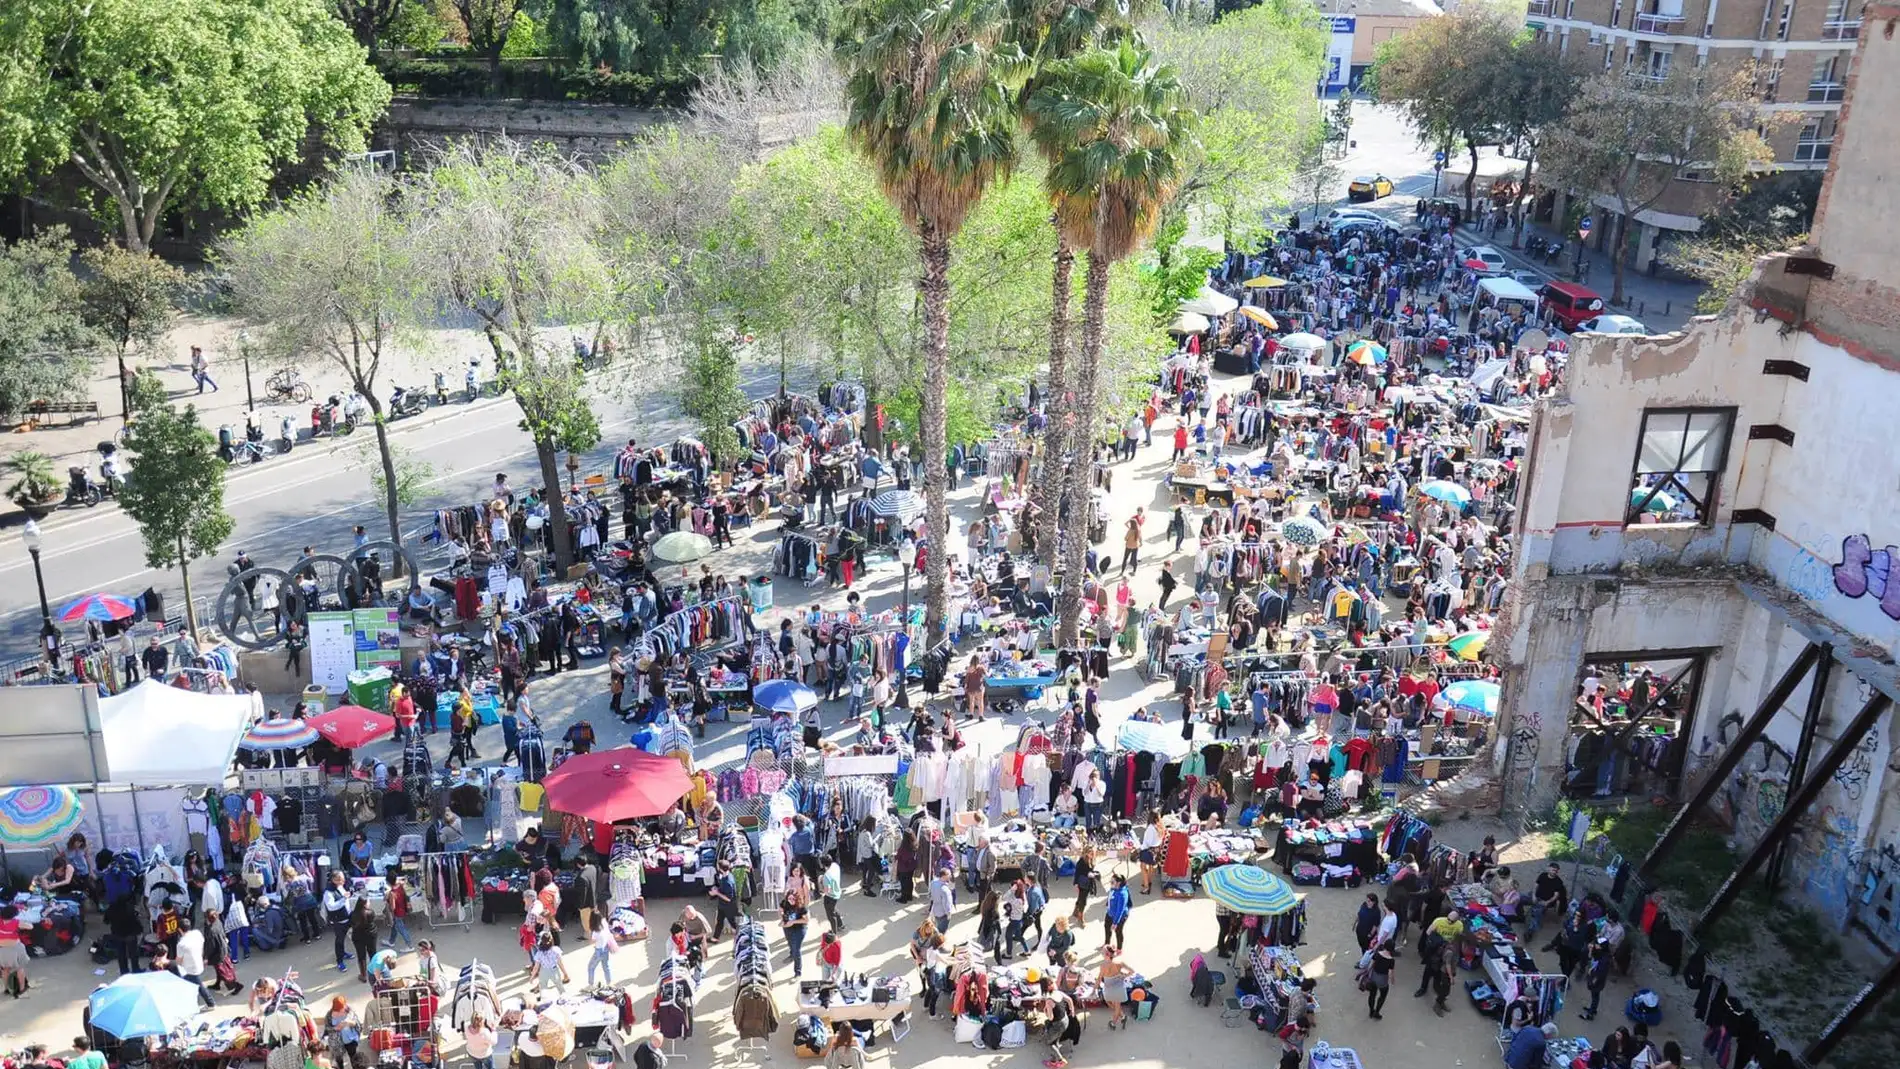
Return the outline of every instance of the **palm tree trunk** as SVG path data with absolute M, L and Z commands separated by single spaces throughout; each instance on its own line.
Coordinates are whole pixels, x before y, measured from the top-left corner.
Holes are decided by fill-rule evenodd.
M 1083 349 L 1075 383 L 1075 416 L 1072 439 L 1077 474 L 1070 481 L 1075 503 L 1067 527 L 1069 536 L 1061 586 L 1059 645 L 1064 649 L 1078 645 L 1081 601 L 1089 538 L 1087 475 L 1090 469 L 1099 422 L 1098 378 L 1101 360 L 1110 260 L 1091 252 L 1087 266 L 1081 337 Z
M 925 373 L 920 415 L 929 549 L 926 560 L 926 598 L 925 649 L 932 647 L 944 633 L 947 616 L 947 554 L 951 543 L 947 507 L 947 416 L 946 403 L 950 289 L 948 278 L 951 253 L 949 235 L 929 219 L 919 227 L 923 272 L 919 284 L 923 306 Z
M 1048 391 L 1046 404 L 1047 420 L 1043 438 L 1044 455 L 1038 474 L 1035 497 L 1042 509 L 1033 532 L 1037 558 L 1053 567 L 1059 516 L 1073 489 L 1066 458 L 1070 441 L 1071 388 L 1068 358 L 1071 323 L 1070 311 L 1074 252 L 1058 232 L 1053 268 Z

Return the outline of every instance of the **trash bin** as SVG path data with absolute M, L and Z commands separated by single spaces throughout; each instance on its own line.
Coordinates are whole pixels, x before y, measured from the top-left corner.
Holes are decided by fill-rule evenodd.
M 755 613 L 767 610 L 774 606 L 774 587 L 770 576 L 757 576 L 748 582 L 747 591 L 752 610 Z
M 313 684 L 304 688 L 301 699 L 311 715 L 315 715 L 325 710 L 327 706 L 327 690 L 322 684 Z
M 347 688 L 351 703 L 382 713 L 388 713 L 389 694 L 393 681 L 393 674 L 384 666 L 350 672 L 347 677 Z

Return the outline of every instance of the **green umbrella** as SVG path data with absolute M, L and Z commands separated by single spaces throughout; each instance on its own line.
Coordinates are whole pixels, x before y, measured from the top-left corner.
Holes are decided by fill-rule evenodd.
M 1673 511 L 1677 506 L 1678 502 L 1673 496 L 1663 491 L 1639 487 L 1631 491 L 1631 506 L 1640 507 L 1646 512 L 1659 513 Z

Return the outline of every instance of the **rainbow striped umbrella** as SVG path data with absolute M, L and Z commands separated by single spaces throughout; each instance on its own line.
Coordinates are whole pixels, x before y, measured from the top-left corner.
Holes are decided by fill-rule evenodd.
M 94 593 L 79 598 L 62 608 L 57 615 L 58 622 L 75 623 L 87 620 L 108 621 L 128 619 L 136 614 L 137 608 L 131 599 L 104 593 Z
M 1285 881 L 1254 865 L 1230 864 L 1207 870 L 1202 876 L 1202 889 L 1219 904 L 1236 913 L 1259 916 L 1276 916 L 1295 909 L 1300 900 Z
M 1469 632 L 1455 636 L 1446 643 L 1446 649 L 1461 660 L 1476 661 L 1488 643 L 1489 632 Z
M 298 749 L 313 744 L 321 737 L 319 732 L 306 721 L 298 720 L 271 719 L 255 723 L 239 742 L 241 748 L 259 751 L 272 751 Z
M 32 786 L 0 792 L 0 844 L 17 847 L 34 847 L 61 840 L 79 826 L 83 814 L 78 794 L 69 788 Z

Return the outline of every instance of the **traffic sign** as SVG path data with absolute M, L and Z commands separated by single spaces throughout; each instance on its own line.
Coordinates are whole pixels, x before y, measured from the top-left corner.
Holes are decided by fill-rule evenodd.
M 1435 164 L 1442 167 L 1447 161 L 1447 155 L 1445 151 L 1441 149 L 1434 152 L 1434 160 Z
M 1587 240 L 1593 229 L 1593 220 L 1590 216 L 1586 215 L 1578 222 L 1578 235 L 1580 240 Z

